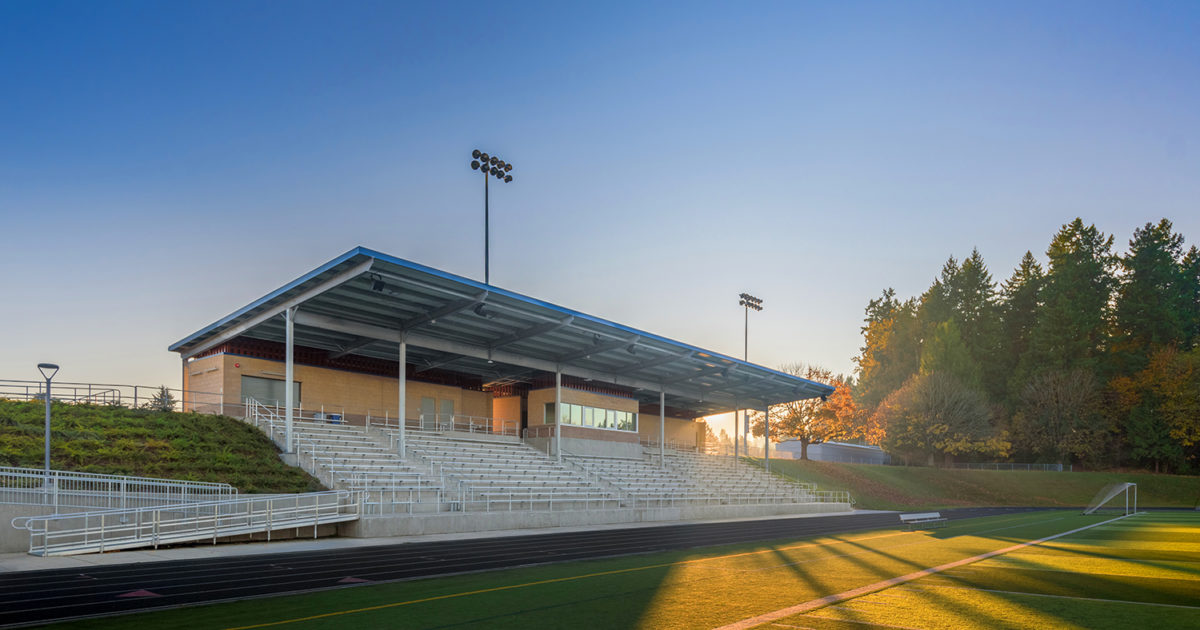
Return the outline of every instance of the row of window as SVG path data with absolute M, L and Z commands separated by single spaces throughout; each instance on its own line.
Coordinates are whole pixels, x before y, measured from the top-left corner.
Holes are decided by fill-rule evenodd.
M 589 407 L 581 405 L 564 403 L 562 413 L 562 424 L 616 430 L 637 432 L 637 413 L 608 409 Z M 550 402 L 545 404 L 544 420 L 545 424 L 555 424 L 554 403 Z

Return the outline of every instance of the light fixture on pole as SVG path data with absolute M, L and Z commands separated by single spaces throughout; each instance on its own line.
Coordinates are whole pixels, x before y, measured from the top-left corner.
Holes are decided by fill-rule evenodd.
M 484 175 L 485 189 L 485 284 L 490 284 L 490 232 L 488 178 L 495 177 L 502 182 L 508 183 L 514 181 L 510 173 L 513 168 L 512 164 L 476 149 L 471 154 L 473 159 L 470 164 L 472 169 L 481 171 Z
M 39 363 L 37 367 L 42 374 L 46 381 L 45 398 L 44 450 L 44 473 L 48 479 L 50 470 L 50 430 L 51 408 L 51 383 L 53 378 L 60 369 L 58 365 L 50 363 Z
M 748 314 L 749 310 L 762 311 L 762 299 L 761 299 L 744 292 L 739 294 L 739 305 L 744 307 L 744 355 L 743 360 L 748 362 Z M 749 429 L 749 417 L 747 412 L 744 416 L 743 441 L 746 451 L 746 455 L 749 456 L 749 445 L 748 441 Z M 737 414 L 735 411 L 735 460 L 736 458 L 736 434 Z

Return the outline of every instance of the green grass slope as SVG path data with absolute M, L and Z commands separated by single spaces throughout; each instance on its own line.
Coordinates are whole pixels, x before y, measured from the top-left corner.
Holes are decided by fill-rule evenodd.
M 1139 507 L 1195 507 L 1200 499 L 1200 477 L 1120 472 L 1036 472 L 960 470 L 914 467 L 864 465 L 792 460 L 771 460 L 771 468 L 787 476 L 817 483 L 821 490 L 849 490 L 856 502 L 856 507 L 870 509 L 888 509 L 941 508 L 971 506 L 1025 506 L 1070 507 L 1086 505 L 1101 488 L 1110 483 L 1131 482 L 1138 484 Z
M 260 431 L 233 418 L 189 413 L 166 412 L 96 405 L 56 404 L 52 406 L 51 441 L 51 467 L 63 470 L 228 483 L 247 493 L 281 493 L 320 490 L 320 484 L 301 469 L 286 465 L 279 459 L 276 447 Z M 0 400 L 0 466 L 41 468 L 43 464 L 44 405 L 40 403 Z

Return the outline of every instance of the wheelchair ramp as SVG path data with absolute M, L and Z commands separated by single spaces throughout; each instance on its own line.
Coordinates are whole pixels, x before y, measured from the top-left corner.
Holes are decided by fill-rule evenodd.
M 312 527 L 314 538 L 320 525 L 358 520 L 362 510 L 358 494 L 345 491 L 322 492 L 281 495 L 243 495 L 233 499 L 199 503 L 16 518 L 11 522 L 15 528 L 28 530 L 30 535 L 29 554 L 43 556 L 61 556 L 150 547 L 156 548 L 160 545 L 217 540 L 226 537 L 266 532 L 269 541 L 271 532 Z

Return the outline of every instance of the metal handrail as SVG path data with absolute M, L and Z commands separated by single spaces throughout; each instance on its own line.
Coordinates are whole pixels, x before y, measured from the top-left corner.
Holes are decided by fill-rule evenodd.
M 11 520 L 12 527 L 30 532 L 29 554 L 45 556 L 99 552 L 210 539 L 215 543 L 221 537 L 266 532 L 268 541 L 272 530 L 312 526 L 315 538 L 319 525 L 358 519 L 361 514 L 361 496 L 347 490 L 285 495 L 244 495 L 235 499 L 187 504 L 40 516 L 17 517 Z
M 238 494 L 238 489 L 227 483 L 194 481 L 55 470 L 47 472 L 41 469 L 0 467 L 0 503 L 12 504 L 52 506 L 57 513 L 60 507 L 75 508 L 125 508 L 172 504 L 194 503 L 232 497 Z

